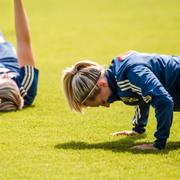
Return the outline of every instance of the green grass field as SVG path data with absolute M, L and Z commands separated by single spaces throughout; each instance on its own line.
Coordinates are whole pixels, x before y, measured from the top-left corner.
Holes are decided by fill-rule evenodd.
M 178 129 L 180 129 L 180 113 L 174 113 L 174 121 L 171 130 L 171 135 L 168 141 L 166 150 L 159 152 L 147 151 L 149 152 L 135 151 L 130 149 L 131 146 L 143 143 L 152 143 L 155 139 L 153 135 L 156 128 L 156 120 L 154 116 L 154 111 L 152 108 L 146 133 L 138 137 L 112 137 L 110 134 L 115 131 L 123 130 L 132 128 L 131 120 L 134 113 L 134 108 L 126 106 L 120 102 L 114 103 L 110 109 L 102 108 L 89 109 L 82 115 L 70 112 L 63 94 L 60 79 L 62 70 L 66 67 L 81 59 L 91 59 L 103 64 L 110 64 L 112 58 L 117 55 L 130 49 L 146 52 L 154 52 L 168 54 L 180 54 L 180 15 L 179 11 L 180 5 L 180 0 L 103 0 L 39 0 L 35 1 L 29 0 L 24 0 L 30 23 L 33 47 L 36 56 L 37 66 L 40 70 L 39 88 L 38 95 L 33 106 L 18 112 L 4 113 L 0 115 L 0 180 L 12 180 L 29 179 L 38 180 L 85 179 L 152 179 L 174 180 L 180 178 L 180 134 Z M 1 21 L 0 25 L 3 32 L 7 39 L 15 43 L 13 20 L 13 1 L 0 0 L 0 17 Z

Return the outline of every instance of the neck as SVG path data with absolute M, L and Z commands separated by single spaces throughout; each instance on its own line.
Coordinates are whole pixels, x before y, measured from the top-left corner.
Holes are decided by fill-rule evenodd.
M 113 93 L 110 87 L 106 76 L 103 78 L 106 83 L 106 91 L 109 98 Z

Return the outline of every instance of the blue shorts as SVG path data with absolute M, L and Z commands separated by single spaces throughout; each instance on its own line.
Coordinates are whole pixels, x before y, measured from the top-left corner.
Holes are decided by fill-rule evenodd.
M 2 33 L 0 33 L 0 67 L 3 68 L 5 67 L 6 68 L 10 69 L 11 71 L 18 72 L 19 70 L 19 66 L 17 58 L 16 51 L 12 43 L 6 41 L 3 37 Z

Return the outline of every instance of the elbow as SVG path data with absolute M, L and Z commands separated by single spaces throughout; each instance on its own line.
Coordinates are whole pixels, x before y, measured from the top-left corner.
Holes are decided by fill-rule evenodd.
M 171 96 L 163 96 L 161 97 L 162 96 L 155 98 L 153 102 L 152 103 L 152 104 L 154 107 L 158 107 L 162 109 L 167 109 L 167 111 L 173 111 L 174 107 L 174 102 Z
M 29 47 L 30 48 L 31 47 L 31 43 L 30 39 L 21 39 L 23 40 L 18 40 L 17 42 L 17 46 L 22 48 L 26 48 L 24 47 L 28 48 Z
M 166 98 L 165 103 L 164 101 L 164 106 L 168 108 L 169 110 L 173 110 L 174 108 L 174 102 L 172 98 Z
M 159 102 L 161 107 L 164 109 L 166 109 L 168 111 L 173 111 L 174 107 L 174 102 L 172 98 L 171 97 L 167 97 L 162 100 L 160 101 L 162 102 Z

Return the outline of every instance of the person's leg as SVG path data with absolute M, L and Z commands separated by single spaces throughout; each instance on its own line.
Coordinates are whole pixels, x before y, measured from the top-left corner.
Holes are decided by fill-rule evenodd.
M 179 73 L 177 82 L 176 86 L 177 84 L 175 92 L 173 95 L 174 105 L 174 110 L 180 112 L 180 72 Z M 178 70 L 180 71 L 180 69 Z
M 3 36 L 2 32 L 0 32 L 0 67 L 3 68 L 4 68 L 4 67 L 9 69 L 9 67 L 12 71 L 16 71 L 15 72 L 19 70 L 19 67 L 17 59 L 16 51 L 13 45 L 9 42 L 7 42 Z
M 1 31 L 0 29 L 0 43 L 6 42 L 5 41 L 5 40 Z

